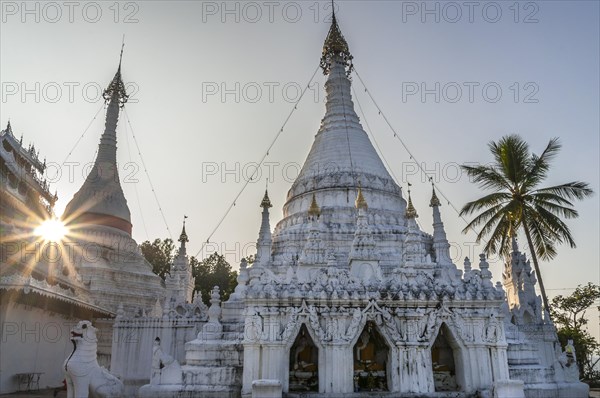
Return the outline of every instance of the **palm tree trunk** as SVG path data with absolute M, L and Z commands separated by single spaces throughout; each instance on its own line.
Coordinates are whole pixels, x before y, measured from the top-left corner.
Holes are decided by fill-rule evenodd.
M 534 249 L 533 244 L 531 237 L 530 232 L 526 224 L 527 223 L 522 223 L 523 227 L 527 240 L 530 252 L 530 255 L 533 261 L 534 266 L 543 302 L 544 310 L 550 312 L 548 301 L 546 294 L 545 288 L 543 282 L 539 267 L 536 253 Z M 541 314 L 544 316 L 546 314 Z

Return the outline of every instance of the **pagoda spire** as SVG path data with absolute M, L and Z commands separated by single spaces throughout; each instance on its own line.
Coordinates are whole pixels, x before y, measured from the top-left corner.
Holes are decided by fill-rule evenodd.
M 315 193 L 313 193 L 311 203 L 308 212 L 308 220 L 309 222 L 307 238 L 306 242 L 299 260 L 301 264 L 306 264 L 315 265 L 324 263 L 325 257 L 325 253 L 320 234 L 322 229 L 321 218 L 321 210 L 317 202 Z
M 102 136 L 97 160 L 105 160 L 116 164 L 116 153 L 117 145 L 116 131 L 119 115 L 119 109 L 123 107 L 129 97 L 126 92 L 125 86 L 122 79 L 121 70 L 123 51 L 122 45 L 118 68 L 112 80 L 104 91 L 103 96 L 106 104 L 108 104 L 106 118 L 104 134 Z
M 361 125 L 352 100 L 352 86 L 349 76 L 353 69 L 352 58 L 348 45 L 338 25 L 335 13 L 333 13 L 330 28 L 325 41 L 321 58 L 321 66 L 323 73 L 328 76 L 324 86 L 327 96 L 325 104 L 325 112 L 319 132 L 337 131 L 347 135 L 353 135 L 360 132 L 366 135 Z M 345 157 L 347 161 L 351 163 L 349 167 L 354 174 L 355 168 L 352 160 L 355 156 L 352 152 L 357 150 L 348 144 L 348 153 Z M 350 139 L 362 139 L 358 137 Z
M 266 265 L 270 262 L 272 245 L 272 239 L 269 216 L 270 218 L 269 210 L 272 206 L 270 199 L 268 195 L 268 190 L 265 190 L 265 193 L 260 205 L 263 210 L 262 213 L 262 220 L 257 243 L 257 248 L 256 263 L 259 265 Z
M 358 212 L 354 237 L 348 258 L 351 275 L 368 283 L 374 283 L 382 280 L 383 274 L 379 262 L 381 256 L 377 250 L 377 247 L 367 214 L 368 210 L 368 205 L 366 200 L 363 195 L 360 182 L 355 206 Z
M 165 283 L 167 290 L 167 300 L 174 300 L 177 302 L 192 302 L 192 299 L 194 287 L 194 281 L 192 273 L 192 268 L 187 257 L 186 244 L 189 240 L 185 227 L 187 216 L 184 215 L 182 231 L 178 240 L 180 243 L 180 248 L 174 260 L 169 274 L 165 279 Z
M 369 226 L 367 214 L 368 206 L 367 202 L 363 195 L 362 190 L 359 183 L 358 195 L 355 203 L 358 213 L 355 234 L 350 253 L 349 258 L 351 266 L 353 260 L 368 261 L 378 261 L 380 257 L 376 252 L 376 246 L 370 226 Z
M 127 95 L 124 83 L 123 82 L 121 74 L 121 69 L 124 46 L 124 42 L 121 49 L 119 63 L 117 71 L 115 75 L 107 88 L 103 91 L 103 97 L 107 103 L 112 102 L 115 98 L 121 107 L 127 102 L 129 95 Z
M 441 203 L 436 193 L 434 184 L 432 182 L 432 196 L 430 202 L 430 207 L 440 207 L 441 205 Z
M 447 238 L 439 209 L 441 203 L 438 197 L 437 197 L 434 185 L 432 181 L 432 197 L 430 201 L 430 207 L 432 207 L 433 215 L 433 246 L 436 256 L 436 260 L 438 264 L 443 265 L 453 264 L 450 257 L 450 245 Z
M 185 228 L 187 216 L 185 214 L 184 217 L 182 231 L 178 240 L 180 243 L 180 253 L 186 253 L 186 243 L 189 242 L 188 236 Z
M 132 228 L 129 209 L 120 182 L 117 164 L 117 137 L 116 132 L 120 109 L 126 103 L 128 98 L 121 74 L 123 47 L 122 47 L 117 71 L 103 94 L 107 106 L 105 128 L 100 140 L 97 156 L 93 167 L 82 186 L 66 206 L 63 218 L 69 224 L 77 224 L 102 225 L 112 227 L 125 232 L 130 235 Z

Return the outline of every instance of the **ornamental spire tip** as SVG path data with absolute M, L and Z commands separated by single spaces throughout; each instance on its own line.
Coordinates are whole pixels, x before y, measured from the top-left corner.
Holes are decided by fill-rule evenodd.
M 122 59 L 124 47 L 124 36 L 123 41 L 121 49 L 119 63 L 117 71 L 115 75 L 107 88 L 103 91 L 103 97 L 106 103 L 112 102 L 114 100 L 118 101 L 120 107 L 123 107 L 126 102 L 127 102 L 129 95 L 127 95 L 125 86 L 122 80 L 121 71 Z
M 339 62 L 343 64 L 347 71 L 347 75 L 350 75 L 353 69 L 353 65 L 352 63 L 353 57 L 350 52 L 348 44 L 341 31 L 338 25 L 335 13 L 335 2 L 332 0 L 332 23 L 324 44 L 320 64 L 324 74 L 326 75 L 330 73 L 332 66 L 335 62 Z
M 411 192 L 410 188 L 411 184 L 409 182 L 408 195 L 408 203 L 405 216 L 410 219 L 418 218 L 418 215 L 416 210 L 412 202 L 411 196 Z
M 433 185 L 433 181 L 431 181 L 432 187 L 432 196 L 430 202 L 430 207 L 440 207 L 441 205 L 441 203 L 436 193 L 434 183 Z
M 185 227 L 186 221 L 186 219 L 189 217 L 185 215 L 184 216 L 182 231 L 178 240 L 179 242 L 184 243 L 189 242 Z
M 356 210 L 357 209 L 362 209 L 367 210 L 368 208 L 368 204 L 362 192 L 362 188 L 361 188 L 360 184 L 359 184 L 357 197 L 355 203 Z
M 316 195 L 313 193 L 310 207 L 308 211 L 308 216 L 313 217 L 319 218 L 321 213 L 320 209 L 316 200 Z
M 265 194 L 261 202 L 260 207 L 267 209 L 273 207 L 271 203 L 270 199 L 268 195 L 268 190 L 265 190 Z

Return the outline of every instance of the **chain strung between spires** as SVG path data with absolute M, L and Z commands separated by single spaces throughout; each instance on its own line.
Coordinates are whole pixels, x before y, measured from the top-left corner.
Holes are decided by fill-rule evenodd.
M 324 44 L 320 65 L 323 70 L 324 75 L 329 75 L 333 62 L 340 62 L 340 59 L 346 70 L 347 77 L 349 76 L 353 69 L 353 57 L 350 52 L 348 44 L 343 35 L 337 23 L 335 12 L 335 4 L 332 0 L 332 23 Z
M 122 80 L 121 72 L 122 54 L 123 56 L 124 42 L 121 49 L 120 58 L 118 69 L 113 79 L 103 93 L 103 97 L 106 103 L 112 101 L 113 97 L 116 97 L 121 108 L 124 106 L 127 101 L 129 96 L 126 92 L 125 86 Z

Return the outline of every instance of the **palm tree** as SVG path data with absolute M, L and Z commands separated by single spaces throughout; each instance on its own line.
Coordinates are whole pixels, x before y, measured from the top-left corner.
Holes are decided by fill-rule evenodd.
M 462 169 L 482 188 L 493 192 L 477 200 L 467 203 L 460 212 L 461 216 L 481 212 L 464 228 L 463 233 L 482 225 L 477 237 L 478 243 L 489 235 L 489 238 L 484 248 L 485 253 L 507 255 L 510 250 L 511 237 L 521 228 L 524 232 L 537 276 L 545 310 L 549 309 L 548 302 L 537 259 L 550 260 L 557 255 L 555 244 L 568 243 L 573 249 L 576 245 L 568 227 L 561 218 L 570 219 L 578 217 L 578 213 L 573 207 L 572 201 L 576 199 L 580 200 L 594 194 L 587 183 L 577 181 L 544 188 L 538 187 L 547 177 L 552 159 L 557 155 L 561 147 L 558 138 L 552 138 L 540 156 L 530 153 L 528 144 L 519 135 L 510 135 L 502 138 L 497 142 L 490 142 L 488 146 L 494 158 L 494 162 L 488 165 L 472 166 L 462 165 Z

